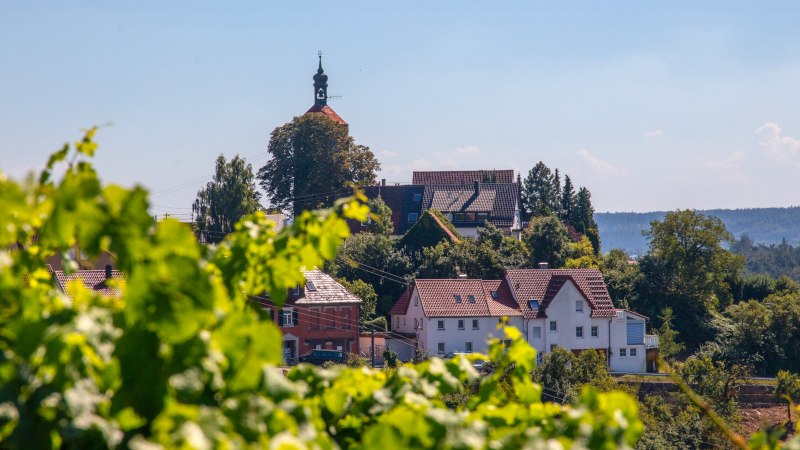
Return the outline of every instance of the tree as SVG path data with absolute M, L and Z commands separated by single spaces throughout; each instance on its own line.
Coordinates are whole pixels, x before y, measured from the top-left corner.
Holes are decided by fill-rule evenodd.
M 600 268 L 605 280 L 610 295 L 616 307 L 620 308 L 629 309 L 630 305 L 636 302 L 637 294 L 636 287 L 640 276 L 639 265 L 628 256 L 623 250 L 618 249 L 614 249 L 603 255 Z
M 394 231 L 392 220 L 392 212 L 388 205 L 384 202 L 382 198 L 378 197 L 369 200 L 367 204 L 370 209 L 370 216 L 368 222 L 367 230 L 372 233 L 388 236 L 392 235 Z
M 787 400 L 787 406 L 789 421 L 791 422 L 792 413 L 791 413 L 793 404 L 800 402 L 800 378 L 797 374 L 782 370 L 777 373 L 776 377 L 777 385 L 775 391 L 775 396 L 782 400 Z
M 488 246 L 496 252 L 499 258 L 500 264 L 504 269 L 518 268 L 525 267 L 527 260 L 527 251 L 523 243 L 519 240 L 513 237 L 507 236 L 500 230 L 487 221 L 484 226 L 477 229 L 478 238 L 477 239 L 478 244 Z
M 227 163 L 224 155 L 219 155 L 216 161 L 214 178 L 202 189 L 197 193 L 197 197 L 192 206 L 194 224 L 197 234 L 207 242 L 218 243 L 229 233 L 233 231 L 234 224 L 238 222 L 241 218 L 262 209 L 259 202 L 260 194 L 256 188 L 251 164 L 247 164 L 244 159 L 237 155 Z
M 560 202 L 561 219 L 568 223 L 571 216 L 573 207 L 576 201 L 576 194 L 574 190 L 574 187 L 569 176 L 565 174 L 564 185 L 561 191 Z
M 556 217 L 551 216 L 534 218 L 523 232 L 523 240 L 529 251 L 529 263 L 532 267 L 536 267 L 540 262 L 547 262 L 551 268 L 562 268 L 566 260 L 569 241 L 566 228 Z
M 258 172 L 258 178 L 272 205 L 283 210 L 291 210 L 296 217 L 302 211 L 333 205 L 334 200 L 348 194 L 350 187 L 374 184 L 380 165 L 368 147 L 357 145 L 349 135 L 347 126 L 331 120 L 321 114 L 306 114 L 272 131 L 268 149 L 272 157 Z
M 661 313 L 660 319 L 662 324 L 658 331 L 659 344 L 658 347 L 659 356 L 666 361 L 670 361 L 684 349 L 684 345 L 678 342 L 677 339 L 678 333 L 672 329 L 673 312 L 671 308 L 665 307 Z
M 595 254 L 599 255 L 600 249 L 599 227 L 594 219 L 594 209 L 591 203 L 591 193 L 585 187 L 581 187 L 576 197 L 574 206 L 572 207 L 570 216 L 567 223 L 580 233 L 588 237 L 592 244 Z
M 724 248 L 723 244 L 733 239 L 721 220 L 689 210 L 682 210 L 666 214 L 663 221 L 652 221 L 650 230 L 643 233 L 650 241 L 649 252 L 640 260 L 640 268 L 643 276 L 638 287 L 639 297 L 636 308 L 653 318 L 666 306 L 672 307 L 676 320 L 676 327 L 690 351 L 697 349 L 701 343 L 711 340 L 713 336 L 712 317 L 721 301 L 723 305 L 730 301 L 730 288 L 727 282 L 730 274 L 740 272 L 742 265 L 741 259 Z
M 376 309 L 378 297 L 373 287 L 369 284 L 359 279 L 352 281 L 345 279 L 339 279 L 338 281 L 351 293 L 363 301 L 359 308 L 359 323 L 362 330 L 368 331 L 367 324 L 375 318 Z
M 573 269 L 578 268 L 595 268 L 599 267 L 599 263 L 591 243 L 588 238 L 584 235 L 576 242 L 569 242 L 567 250 L 567 258 L 565 262 L 565 268 Z
M 531 217 L 557 214 L 559 209 L 558 204 L 558 197 L 557 182 L 553 173 L 544 163 L 540 161 L 531 169 L 524 182 L 521 202 L 528 216 Z

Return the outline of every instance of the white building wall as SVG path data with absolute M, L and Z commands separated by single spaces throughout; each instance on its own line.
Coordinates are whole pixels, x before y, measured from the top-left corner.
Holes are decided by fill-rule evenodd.
M 421 339 L 420 343 L 433 355 L 438 355 L 438 343 L 444 343 L 444 353 L 455 352 L 466 352 L 466 342 L 472 342 L 472 352 L 484 353 L 488 352 L 488 341 L 490 337 L 497 337 L 502 338 L 503 332 L 497 328 L 501 317 L 460 317 L 456 318 L 448 317 L 446 318 L 430 318 L 425 325 L 426 330 L 425 341 Z M 513 317 L 509 319 L 509 324 L 523 330 L 522 317 Z M 464 329 L 458 329 L 458 320 L 464 320 Z M 439 321 L 444 321 L 444 330 L 440 330 L 438 326 Z M 478 329 L 473 329 L 473 320 L 478 320 Z
M 644 319 L 637 316 L 628 314 L 626 311 L 620 311 L 617 316 L 612 320 L 611 327 L 611 347 L 610 368 L 613 372 L 636 373 L 642 373 L 646 372 L 646 349 L 644 345 L 629 345 L 627 342 L 627 324 L 631 321 L 644 322 Z M 635 350 L 636 356 L 631 356 L 631 349 Z M 625 349 L 625 356 L 621 356 L 621 349 Z
M 529 321 L 529 342 L 539 351 L 550 352 L 553 346 L 559 346 L 569 350 L 593 348 L 598 349 L 608 347 L 608 337 L 607 320 L 602 320 L 590 317 L 591 313 L 590 306 L 573 283 L 568 281 L 555 296 L 548 306 L 546 311 L 547 319 L 534 319 Z M 533 327 L 541 327 L 541 338 L 536 340 Z M 598 326 L 598 337 L 594 338 L 590 335 L 592 326 Z M 582 337 L 577 336 L 577 327 L 582 327 Z M 551 331 L 551 322 L 556 323 L 556 329 Z

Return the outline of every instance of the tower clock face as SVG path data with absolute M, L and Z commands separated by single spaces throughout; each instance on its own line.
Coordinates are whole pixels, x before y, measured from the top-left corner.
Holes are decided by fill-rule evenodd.
M 317 94 L 316 98 L 321 100 L 325 99 L 325 95 L 323 89 L 319 89 L 317 92 Z

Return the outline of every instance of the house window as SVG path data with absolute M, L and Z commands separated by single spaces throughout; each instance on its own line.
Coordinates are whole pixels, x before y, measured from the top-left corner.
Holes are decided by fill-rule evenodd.
M 412 223 L 417 221 L 418 217 L 418 213 L 409 213 L 408 216 L 408 222 Z
M 414 299 L 414 306 L 418 306 L 419 297 L 417 296 L 415 296 Z
M 406 316 L 403 316 L 403 324 L 405 327 L 406 323 Z
M 420 193 L 415 193 L 414 192 L 412 201 L 415 202 L 420 202 L 422 198 L 422 194 Z
M 322 349 L 322 345 L 320 344 L 315 344 L 315 349 L 318 350 Z
M 437 323 L 438 321 L 437 329 L 440 330 L 445 330 L 445 321 L 443 320 L 438 320 Z
M 619 352 L 619 356 L 621 357 L 625 357 L 627 356 L 626 352 L 626 348 L 620 348 Z
M 437 346 L 437 353 L 440 355 L 444 355 L 445 353 L 445 344 L 443 343 L 438 343 Z
M 557 345 L 558 344 L 551 344 L 550 347 L 550 352 L 552 352 L 556 349 Z
M 535 327 L 532 327 L 532 338 L 535 339 L 541 339 L 541 327 L 537 326 L 533 326 Z
M 420 317 L 419 322 L 419 328 L 420 330 L 423 329 L 423 321 Z
M 581 300 L 577 300 L 576 303 L 576 312 L 583 312 L 583 301 Z
M 475 319 L 473 319 L 472 322 L 472 329 L 474 330 L 478 330 L 479 328 L 479 320 Z
M 492 290 L 491 292 L 491 296 L 493 299 L 497 299 L 499 295 L 497 290 Z
M 293 314 L 292 310 L 284 310 L 282 311 L 283 321 L 283 326 L 287 327 L 291 327 L 294 326 L 293 319 Z
M 583 328 L 582 326 L 578 326 L 577 328 L 576 326 L 576 338 L 583 338 Z
M 418 319 L 416 318 L 414 318 L 414 329 L 418 329 Z
M 637 355 L 637 349 L 635 348 L 630 348 L 629 355 L 631 357 L 636 357 Z
M 469 353 L 473 352 L 473 347 L 472 342 L 465 342 L 465 352 Z
M 400 316 L 396 317 L 396 328 L 399 328 L 400 326 L 400 317 L 398 317 Z
M 300 295 L 300 286 L 296 286 L 293 290 L 293 295 L 298 296 Z
M 468 296 L 469 303 L 473 303 L 473 304 L 475 303 L 475 299 L 474 295 L 471 294 L 469 295 Z
M 462 301 L 462 299 L 460 295 L 456 294 L 454 296 L 455 303 L 460 304 Z
M 550 332 L 557 332 L 557 321 L 550 321 L 549 324 L 550 328 Z
M 598 326 L 592 326 L 591 329 L 591 337 L 594 338 L 598 338 L 599 334 Z
M 458 329 L 460 330 L 464 330 L 465 328 L 465 324 L 463 319 L 459 319 L 458 322 Z
M 310 329 L 315 330 L 321 329 L 320 328 L 320 310 L 316 308 L 311 308 L 310 312 L 312 315 L 312 319 L 310 327 Z
M 307 289 L 310 291 L 317 291 L 317 289 L 315 285 L 312 280 L 307 280 L 306 285 Z

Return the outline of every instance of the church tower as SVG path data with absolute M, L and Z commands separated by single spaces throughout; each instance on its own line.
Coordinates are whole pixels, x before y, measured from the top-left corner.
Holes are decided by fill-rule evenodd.
M 328 79 L 328 75 L 324 73 L 321 60 L 323 55 L 319 51 L 318 55 L 319 59 L 319 63 L 317 71 L 313 77 L 314 85 L 314 105 L 308 110 L 306 114 L 313 113 L 319 113 L 323 114 L 329 119 L 344 125 L 348 125 L 331 107 L 327 105 L 328 93 L 327 95 Z

